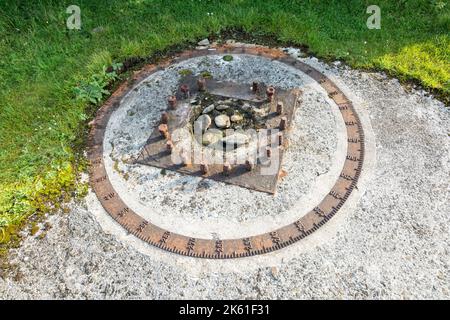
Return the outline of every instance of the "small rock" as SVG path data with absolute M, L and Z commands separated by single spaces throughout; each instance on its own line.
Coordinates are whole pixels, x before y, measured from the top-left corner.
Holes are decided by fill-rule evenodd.
M 216 110 L 223 111 L 221 110 L 225 110 L 229 108 L 229 106 L 225 104 L 221 104 L 217 106 L 216 105 Z
M 210 112 L 214 110 L 215 106 L 216 105 L 212 104 L 210 105 L 204 109 L 202 113 L 205 114 Z
M 227 136 L 221 140 L 225 143 L 225 144 L 233 146 L 235 145 L 239 146 L 245 144 L 249 142 L 249 138 L 246 134 L 236 132 L 231 135 Z
M 196 50 L 204 50 L 208 49 L 208 46 L 198 46 L 197 45 Z
M 230 127 L 231 123 L 230 122 L 230 118 L 226 115 L 220 115 L 216 117 L 215 116 L 214 122 L 215 120 L 215 123 L 218 128 L 226 128 Z
M 243 116 L 239 114 L 235 114 L 233 115 L 232 115 L 230 119 L 232 123 L 233 122 L 239 122 L 243 120 Z
M 207 38 L 205 39 L 204 39 L 198 42 L 198 46 L 209 46 L 210 44 L 209 40 Z
M 222 133 L 220 130 L 214 129 L 210 129 L 205 132 L 202 137 L 202 144 L 204 145 L 208 145 L 213 144 L 220 140 L 222 137 Z
M 194 124 L 194 132 L 204 132 L 208 129 L 212 122 L 210 117 L 207 115 L 202 115 L 198 117 Z
M 252 111 L 254 114 L 260 117 L 263 117 L 267 115 L 267 110 L 264 108 L 253 108 Z
M 103 27 L 99 26 L 100 27 L 97 27 L 91 30 L 93 31 L 90 32 L 95 33 L 99 33 L 104 31 L 105 29 Z
M 277 267 L 273 266 L 271 269 L 271 273 L 274 278 L 277 279 L 278 275 L 279 275 L 279 271 Z
M 229 105 L 231 105 L 235 103 L 236 101 L 232 99 L 229 99 L 222 101 L 222 104 Z
M 249 103 L 245 102 L 242 107 L 242 109 L 246 111 L 251 109 L 252 107 Z

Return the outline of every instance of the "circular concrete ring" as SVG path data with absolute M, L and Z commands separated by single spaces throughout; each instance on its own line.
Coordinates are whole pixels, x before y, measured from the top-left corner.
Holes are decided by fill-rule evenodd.
M 351 102 L 333 82 L 319 71 L 295 59 L 288 56 L 279 50 L 259 47 L 250 48 L 223 46 L 208 50 L 187 51 L 174 58 L 165 60 L 158 65 L 148 65 L 121 86 L 98 111 L 90 133 L 89 140 L 88 157 L 90 161 L 90 183 L 104 209 L 121 225 L 129 232 L 144 241 L 164 250 L 175 253 L 193 257 L 216 259 L 222 259 L 244 257 L 267 253 L 283 248 L 300 240 L 315 231 L 322 226 L 338 212 L 355 188 L 362 169 L 364 157 L 364 134 L 361 122 Z M 247 54 L 261 56 L 287 64 L 305 73 L 320 84 L 339 108 L 347 130 L 347 154 L 342 171 L 331 190 L 315 208 L 294 222 L 272 231 L 258 235 L 243 238 L 218 240 L 193 238 L 172 232 L 161 228 L 144 219 L 126 205 L 114 189 L 108 177 L 103 158 L 103 143 L 106 127 L 112 113 L 118 108 L 123 97 L 138 83 L 153 73 L 162 69 L 174 63 L 201 56 L 223 54 Z

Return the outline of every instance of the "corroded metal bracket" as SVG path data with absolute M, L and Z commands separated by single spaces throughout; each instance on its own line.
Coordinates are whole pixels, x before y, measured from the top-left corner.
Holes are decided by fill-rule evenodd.
M 174 95 L 176 99 L 175 103 L 170 102 L 162 120 L 164 128 L 162 133 L 160 127 L 156 127 L 144 146 L 136 162 L 195 176 L 200 176 L 206 178 L 255 190 L 274 194 L 279 177 L 284 150 L 285 140 L 281 143 L 275 140 L 275 130 L 284 135 L 291 125 L 295 109 L 297 105 L 301 91 L 299 89 L 285 90 L 260 84 L 253 90 L 251 84 L 239 84 L 189 76 L 181 79 L 178 91 Z M 198 161 L 190 161 L 189 165 L 185 165 L 179 161 L 174 161 L 171 137 L 173 132 L 181 127 L 185 127 L 188 122 L 192 107 L 191 100 L 206 91 L 212 96 L 235 99 L 244 102 L 252 103 L 256 108 L 263 107 L 270 110 L 264 118 L 264 126 L 272 140 L 260 142 L 260 150 L 268 148 L 268 153 L 261 155 L 259 159 L 250 158 L 255 164 L 249 171 L 245 160 L 231 162 L 224 172 L 224 165 L 227 154 L 221 145 L 219 150 L 214 150 L 215 154 L 220 154 L 219 158 L 225 160 L 221 162 L 208 164 L 206 171 L 204 162 L 208 163 L 207 156 L 208 148 L 197 143 L 193 136 L 193 132 L 186 130 L 191 137 L 188 159 L 198 159 Z M 273 92 L 270 97 L 265 93 L 269 90 Z M 272 170 L 263 170 L 269 166 L 273 166 Z M 203 87 L 199 88 L 198 83 L 200 79 Z M 274 155 L 269 159 L 266 154 Z

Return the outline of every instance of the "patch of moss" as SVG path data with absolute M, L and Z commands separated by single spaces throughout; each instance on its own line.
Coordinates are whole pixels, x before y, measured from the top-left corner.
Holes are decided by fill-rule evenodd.
M 40 229 L 36 222 L 34 222 L 33 221 L 32 226 L 30 230 L 30 233 L 33 237 Z
M 201 74 L 202 77 L 206 79 L 207 78 L 212 78 L 212 74 L 208 71 L 202 71 Z
M 116 160 L 114 160 L 113 168 L 116 172 L 121 173 L 121 171 L 119 167 L 119 162 Z
M 183 69 L 178 72 L 178 73 L 183 76 L 187 76 L 192 74 L 193 72 L 192 70 L 188 69 Z
M 75 192 L 76 190 L 76 195 L 77 199 L 79 199 L 83 198 L 87 195 L 89 188 L 89 184 L 86 182 L 82 182 L 84 183 L 78 183 L 77 182 Z
M 233 60 L 233 56 L 229 55 L 225 55 L 223 58 L 223 60 L 229 62 Z
M 44 214 L 48 212 L 51 213 L 59 209 L 63 203 L 70 201 L 71 197 L 79 198 L 77 179 L 77 172 L 71 162 L 65 162 L 58 165 L 52 165 L 45 175 L 37 178 L 32 184 L 28 184 L 21 186 L 14 186 L 3 194 L 0 200 L 0 260 L 6 261 L 6 256 L 9 249 L 17 247 L 20 243 L 21 239 L 19 232 L 29 226 L 31 235 L 35 234 L 39 231 L 38 222 L 44 220 Z M 27 219 L 32 216 L 32 220 Z
M 45 231 L 41 232 L 38 236 L 38 238 L 42 240 L 43 239 L 46 237 L 47 233 L 47 231 Z

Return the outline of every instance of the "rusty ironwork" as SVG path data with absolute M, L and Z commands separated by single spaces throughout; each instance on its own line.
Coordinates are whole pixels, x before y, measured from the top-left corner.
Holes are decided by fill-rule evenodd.
M 200 169 L 203 175 L 204 175 L 208 174 L 209 170 L 209 168 L 208 164 L 204 163 L 201 163 L 200 165 Z
M 177 104 L 177 100 L 175 96 L 171 95 L 173 96 L 169 96 L 168 101 L 168 103 L 171 108 L 171 109 L 175 109 Z
M 236 239 L 205 239 L 193 238 L 163 229 L 141 217 L 128 206 L 114 189 L 107 174 L 103 157 L 103 140 L 107 124 L 112 113 L 118 107 L 123 96 L 134 88 L 134 84 L 144 79 L 159 69 L 156 65 L 149 65 L 145 67 L 128 82 L 124 83 L 108 100 L 98 111 L 90 132 L 89 141 L 88 156 L 90 163 L 90 183 L 104 209 L 120 224 L 129 232 L 144 241 L 158 248 L 174 253 L 193 257 L 215 259 L 226 259 L 244 257 L 267 253 L 281 249 L 302 239 L 317 230 L 333 217 L 344 204 L 356 186 L 361 173 L 364 159 L 364 134 L 362 126 L 353 104 L 333 82 L 322 73 L 308 65 L 288 56 L 279 50 L 259 47 L 247 48 L 224 46 L 212 50 L 190 51 L 182 53 L 176 58 L 163 61 L 159 67 L 165 67 L 173 63 L 195 57 L 216 54 L 249 54 L 263 56 L 292 66 L 307 74 L 321 85 L 338 107 L 346 126 L 348 139 L 347 148 L 347 156 L 340 175 L 329 192 L 316 207 L 298 220 L 270 232 Z
M 245 162 L 245 166 L 246 170 L 250 171 L 253 170 L 254 170 L 255 165 L 253 161 L 251 160 L 246 160 Z
M 179 89 L 174 95 L 179 104 L 176 110 L 170 108 L 165 111 L 167 115 L 167 124 L 160 124 L 151 134 L 136 161 L 138 163 L 152 166 L 195 176 L 201 176 L 206 178 L 255 190 L 275 194 L 284 151 L 282 149 L 278 154 L 278 158 L 273 160 L 274 174 L 260 174 L 264 167 L 272 163 L 260 162 L 255 164 L 252 170 L 244 170 L 244 166 L 237 166 L 238 164 L 230 161 L 235 170 L 229 170 L 224 174 L 221 164 L 210 163 L 206 173 L 200 164 L 194 161 L 188 165 L 181 166 L 174 162 L 171 153 L 164 152 L 166 141 L 175 130 L 186 126 L 190 121 L 193 107 L 189 101 L 199 99 L 204 92 L 200 92 L 193 84 L 197 83 L 200 78 L 190 75 L 181 79 Z M 301 91 L 297 89 L 288 90 L 276 89 L 275 103 L 268 103 L 265 98 L 266 86 L 260 83 L 256 92 L 249 89 L 249 85 L 222 81 L 216 81 L 212 79 L 203 79 L 209 102 L 214 97 L 226 100 L 231 98 L 239 102 L 253 104 L 255 109 L 264 108 L 268 111 L 264 121 L 265 130 L 277 129 L 281 119 L 285 119 L 285 129 L 292 123 L 294 113 Z M 183 157 L 195 158 L 195 153 L 200 148 L 207 149 L 199 144 L 196 148 L 186 152 L 191 154 L 181 155 L 182 164 L 186 164 Z M 280 103 L 286 106 L 281 114 L 277 113 L 276 105 Z M 262 155 L 266 158 L 271 158 L 271 149 Z M 191 88 L 189 97 L 183 97 L 189 88 Z M 226 150 L 221 150 L 223 157 L 226 157 Z M 192 138 L 192 145 L 196 143 L 191 132 Z M 275 89 L 271 85 L 271 92 L 275 93 Z
M 283 134 L 284 133 L 281 132 L 277 133 L 278 142 L 278 146 L 282 146 L 284 141 Z
M 169 139 L 166 143 L 166 147 L 167 151 L 171 153 L 174 148 L 174 145 L 172 141 L 170 140 Z
M 270 103 L 272 101 L 275 94 L 275 90 L 276 91 L 274 87 L 273 86 L 269 86 L 266 90 L 267 98 Z
M 284 110 L 284 105 L 282 101 L 279 101 L 277 102 L 276 111 L 278 115 L 282 115 Z
M 169 120 L 168 113 L 166 112 L 162 112 L 161 117 L 161 124 L 167 124 Z
M 258 84 L 257 82 L 253 82 L 252 84 L 252 88 L 251 86 L 253 92 L 256 93 L 258 90 Z
M 280 119 L 279 126 L 280 130 L 285 130 L 287 127 L 287 118 L 285 117 L 281 117 Z
M 199 91 L 205 91 L 206 89 L 206 79 L 202 78 L 199 78 L 197 81 L 197 86 Z

